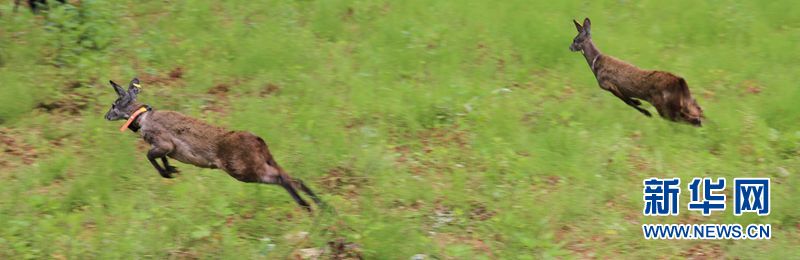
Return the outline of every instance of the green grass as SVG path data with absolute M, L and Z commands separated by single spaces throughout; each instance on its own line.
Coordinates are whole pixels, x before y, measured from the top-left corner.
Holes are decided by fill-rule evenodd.
M 358 1 L 326 1 L 81 1 L 81 7 L 54 7 L 45 15 L 35 16 L 24 10 L 13 14 L 11 2 L 0 6 L 0 144 L 0 165 L 0 258 L 282 258 L 301 248 L 320 247 L 338 239 L 357 245 L 368 259 L 407 259 L 417 253 L 439 258 L 675 258 L 699 251 L 714 257 L 787 259 L 799 255 L 800 197 L 800 91 L 797 87 L 800 58 L 800 5 L 793 1 L 669 1 Z M 176 179 L 162 179 L 145 159 L 146 146 L 134 134 L 117 132 L 120 122 L 107 122 L 102 117 L 115 95 L 106 80 L 124 82 L 137 75 L 144 81 L 140 100 L 160 109 L 174 110 L 234 129 L 248 130 L 264 138 L 281 166 L 305 181 L 336 209 L 339 215 L 307 216 L 280 187 L 239 183 L 222 172 L 176 163 L 183 173 Z M 592 18 L 594 40 L 602 51 L 643 67 L 669 71 L 685 77 L 709 120 L 702 129 L 644 117 L 598 87 L 581 55 L 567 50 L 576 33 L 570 19 Z M 734 217 L 731 209 L 706 218 L 683 207 L 679 217 L 642 217 L 642 180 L 651 177 L 680 177 L 684 184 L 696 177 L 772 177 L 772 213 L 766 217 Z M 644 241 L 641 232 L 642 223 L 772 223 L 772 241 Z M 311 232 L 308 241 L 296 242 L 284 237 L 302 231 Z M 226 94 L 207 94 L 220 83 L 231 86 Z M 167 75 L 176 68 L 183 69 L 179 78 Z

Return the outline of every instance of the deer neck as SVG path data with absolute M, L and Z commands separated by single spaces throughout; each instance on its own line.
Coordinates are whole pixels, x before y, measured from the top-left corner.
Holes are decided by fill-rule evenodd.
M 149 105 L 138 103 L 133 107 L 137 107 L 137 109 L 128 113 L 132 116 L 128 120 L 120 130 L 123 131 L 127 128 L 134 132 L 138 132 L 142 125 L 144 118 L 147 117 L 147 112 L 152 111 L 152 109 Z M 146 109 L 142 112 L 138 113 L 136 111 L 140 109 Z
M 590 39 L 589 41 L 583 49 L 583 54 L 592 72 L 596 74 L 597 66 L 596 64 L 597 60 L 601 55 L 600 51 L 598 49 L 595 45 Z

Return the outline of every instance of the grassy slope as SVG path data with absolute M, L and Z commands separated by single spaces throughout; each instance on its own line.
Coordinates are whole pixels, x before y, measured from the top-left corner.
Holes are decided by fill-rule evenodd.
M 419 253 L 442 257 L 537 258 L 549 256 L 635 258 L 701 253 L 717 256 L 751 258 L 766 254 L 776 259 L 799 254 L 800 117 L 797 65 L 800 61 L 800 6 L 794 1 L 747 2 L 647 1 L 468 1 L 327 1 L 284 2 L 234 1 L 113 1 L 83 1 L 88 22 L 71 27 L 70 10 L 55 9 L 49 22 L 24 12 L 11 15 L 9 3 L 0 8 L 0 132 L 7 150 L 0 158 L 0 258 L 63 256 L 83 257 L 280 257 L 299 247 L 320 246 L 339 237 L 357 244 L 369 258 L 406 258 Z M 173 109 L 236 129 L 247 129 L 265 138 L 282 166 L 306 181 L 339 211 L 338 217 L 323 216 L 318 227 L 335 227 L 321 234 L 281 188 L 238 183 L 221 172 L 179 165 L 184 174 L 173 180 L 161 179 L 144 158 L 146 148 L 133 134 L 116 132 L 118 125 L 101 119 L 114 95 L 105 80 L 126 81 L 133 75 L 150 75 L 140 99 L 160 109 Z M 667 70 L 686 77 L 710 121 L 701 129 L 645 118 L 597 87 L 583 59 L 566 49 L 575 32 L 570 19 L 592 16 L 594 38 L 601 50 L 644 67 Z M 772 177 L 772 214 L 767 217 L 734 217 L 731 210 L 705 218 L 682 207 L 681 217 L 642 217 L 641 180 L 650 177 L 681 177 L 685 184 L 692 177 Z M 772 223 L 772 241 L 643 241 L 641 223 Z M 50 33 L 54 23 L 88 33 L 101 48 L 75 46 L 74 35 Z M 300 245 L 283 237 L 299 231 L 312 231 L 310 240 Z M 39 102 L 62 104 L 52 113 L 31 109 Z M 179 66 L 185 72 L 175 79 L 165 75 Z M 65 111 L 77 102 L 79 115 Z

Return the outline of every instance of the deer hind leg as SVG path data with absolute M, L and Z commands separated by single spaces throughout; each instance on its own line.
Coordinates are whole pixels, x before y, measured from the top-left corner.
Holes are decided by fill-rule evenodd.
M 312 210 L 309 204 L 304 200 L 300 197 L 296 190 L 291 183 L 291 181 L 283 181 L 279 184 L 283 187 L 284 187 L 294 200 L 303 208 L 309 212 L 313 211 Z
M 665 101 L 668 97 L 668 95 L 664 94 L 665 95 L 659 94 L 657 95 L 653 95 L 651 103 L 656 109 L 660 117 L 668 119 L 670 118 L 668 113 L 669 113 L 665 107 L 667 102 Z
M 281 170 L 271 165 L 264 163 L 262 168 L 259 170 L 258 179 L 258 183 L 269 184 L 275 184 L 279 185 L 285 189 L 290 195 L 295 202 L 307 211 L 311 212 L 311 208 L 309 204 L 304 200 L 300 196 L 297 191 L 296 185 L 294 184 L 296 180 L 294 180 L 285 174 L 281 172 Z M 303 189 L 304 185 L 301 185 L 299 188 L 305 192 L 310 192 L 310 190 Z M 317 196 L 312 196 L 313 199 Z
M 295 202 L 311 213 L 311 207 L 306 201 L 301 198 L 297 191 L 298 188 L 305 191 L 302 186 L 298 187 L 293 179 L 285 173 L 277 164 L 272 157 L 265 142 L 260 138 L 251 134 L 245 137 L 249 139 L 247 143 L 253 146 L 247 151 L 260 151 L 257 153 L 248 153 L 244 156 L 248 156 L 247 165 L 254 167 L 252 178 L 256 179 L 256 182 L 267 184 L 277 184 L 284 188 L 290 195 Z
M 319 205 L 323 205 L 324 204 L 314 192 L 304 184 L 304 182 L 298 179 L 294 178 L 292 180 L 293 186 L 297 189 L 299 189 L 305 193 L 310 197 L 311 197 L 315 204 Z

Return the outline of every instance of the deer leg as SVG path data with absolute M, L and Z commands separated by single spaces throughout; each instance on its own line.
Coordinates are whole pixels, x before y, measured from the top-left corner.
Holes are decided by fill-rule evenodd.
M 303 208 L 307 210 L 309 212 L 311 212 L 311 208 L 309 204 L 304 200 L 300 197 L 296 190 L 289 181 L 281 181 L 280 185 L 286 189 L 294 200 Z
M 170 165 L 168 161 L 166 156 L 162 156 L 164 157 L 161 157 L 165 170 L 169 173 L 179 173 L 179 170 L 175 167 Z
M 648 117 L 652 116 L 650 112 L 642 108 L 640 108 L 641 102 L 637 100 L 631 98 L 624 95 L 612 84 L 607 82 L 601 83 L 601 87 L 607 90 L 623 101 L 623 102 L 632 107 L 643 114 Z
M 638 103 L 639 105 L 642 103 L 638 102 L 634 102 L 635 100 L 628 98 L 619 97 L 624 100 L 624 102 L 635 109 L 643 114 L 648 117 L 652 117 L 651 113 L 649 111 L 642 108 L 637 105 Z
M 304 200 L 300 197 L 295 186 L 295 181 L 290 177 L 284 173 L 282 171 L 273 161 L 272 165 L 265 163 L 263 170 L 259 175 L 258 182 L 266 184 L 277 184 L 283 187 L 288 192 L 295 202 L 310 213 L 312 210 L 309 204 Z M 305 185 L 300 185 L 301 189 Z
M 147 156 L 148 159 L 151 163 L 156 169 L 162 177 L 167 178 L 173 178 L 167 170 L 163 168 L 157 163 L 155 159 L 158 158 L 163 158 L 167 153 L 165 149 L 161 149 L 157 147 L 153 147 L 148 151 Z
M 635 105 L 630 105 L 633 107 L 638 111 L 642 113 L 643 114 L 648 117 L 652 117 L 651 113 L 647 110 L 639 107 Z
M 320 205 L 324 204 L 315 193 L 304 184 L 301 180 L 297 179 L 293 179 L 294 182 L 296 187 L 297 187 L 311 197 L 315 204 Z
M 40 4 L 35 0 L 28 0 L 29 7 L 31 10 L 31 12 L 36 14 L 39 8 L 38 8 Z

